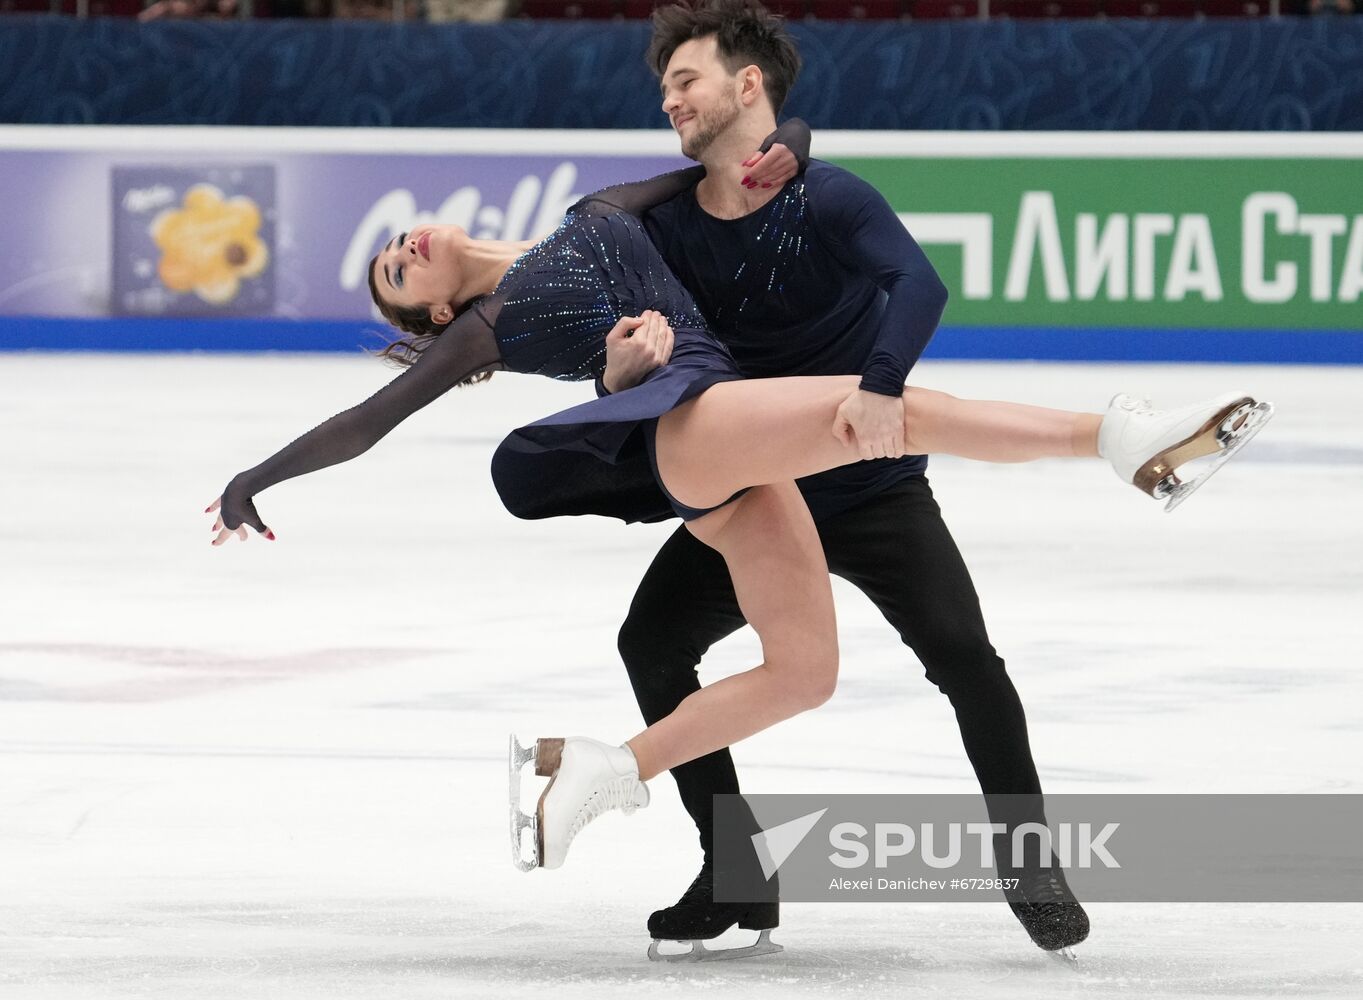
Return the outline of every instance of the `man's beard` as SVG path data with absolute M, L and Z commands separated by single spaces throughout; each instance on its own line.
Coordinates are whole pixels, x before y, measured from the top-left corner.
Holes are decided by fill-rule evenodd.
M 704 113 L 698 113 L 695 119 L 697 127 L 693 135 L 688 139 L 683 139 L 682 150 L 683 155 L 697 162 L 715 140 L 739 118 L 740 110 L 737 100 L 729 93 L 726 102 L 718 105 Z

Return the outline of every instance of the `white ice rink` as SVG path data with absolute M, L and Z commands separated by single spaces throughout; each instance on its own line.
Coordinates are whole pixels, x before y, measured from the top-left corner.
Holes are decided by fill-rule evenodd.
M 169 998 L 178 1000 L 715 997 L 1357 997 L 1363 995 L 1363 905 L 1095 905 L 1078 974 L 1047 961 L 1002 904 L 785 905 L 776 958 L 680 967 L 649 964 L 644 919 L 688 886 L 700 857 L 669 778 L 654 782 L 654 805 L 631 818 L 608 816 L 584 832 L 564 870 L 518 874 L 508 860 L 504 751 L 507 732 L 630 737 L 639 719 L 613 641 L 634 585 L 671 526 L 625 527 L 599 518 L 520 523 L 499 508 L 486 471 L 493 445 L 510 426 L 583 398 L 591 389 L 508 375 L 437 401 L 358 461 L 273 488 L 258 503 L 279 538 L 211 548 L 207 505 L 232 475 L 383 384 L 392 371 L 364 358 L 0 355 L 0 999 Z M 1199 495 L 1170 517 L 1095 462 L 993 467 L 935 458 L 931 480 L 979 587 L 991 633 L 1023 697 L 1043 786 L 1054 792 L 1363 792 L 1363 525 L 1363 371 L 1340 368 L 921 364 L 915 381 L 967 395 L 1098 410 L 1114 390 L 1146 391 L 1171 404 L 1241 385 L 1279 405 L 1278 419 Z M 842 685 L 830 704 L 738 746 L 736 756 L 748 791 L 975 792 L 950 708 L 864 597 L 839 585 Z M 710 656 L 707 679 L 752 665 L 756 643 L 743 633 Z

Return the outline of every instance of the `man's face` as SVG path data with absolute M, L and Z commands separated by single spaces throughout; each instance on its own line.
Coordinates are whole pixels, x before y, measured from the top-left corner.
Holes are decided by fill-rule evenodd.
M 716 37 L 690 39 L 675 50 L 668 63 L 660 84 L 663 99 L 662 108 L 680 137 L 683 155 L 698 161 L 715 140 L 738 119 L 741 110 L 738 98 L 739 76 L 728 72 L 718 56 Z

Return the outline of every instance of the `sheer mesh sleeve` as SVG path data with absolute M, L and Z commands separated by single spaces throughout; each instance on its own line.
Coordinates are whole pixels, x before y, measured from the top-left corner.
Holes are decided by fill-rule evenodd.
M 759 150 L 764 153 L 777 143 L 783 144 L 796 156 L 801 173 L 808 167 L 812 139 L 810 127 L 802 119 L 792 118 L 783 123 L 765 139 Z
M 699 183 L 706 173 L 704 166 L 694 166 L 640 181 L 616 185 L 587 196 L 574 205 L 572 210 L 591 215 L 609 215 L 622 212 L 641 218 L 651 209 L 668 201 Z M 811 143 L 811 131 L 802 119 L 792 118 L 768 135 L 759 149 L 764 153 L 777 143 L 785 145 L 796 156 L 801 172 L 808 166 Z
M 616 185 L 587 196 L 574 205 L 572 211 L 592 215 L 611 215 L 622 212 L 641 218 L 649 209 L 668 201 L 697 184 L 706 174 L 705 168 L 698 165 L 640 181 Z
M 493 333 L 496 303 L 478 304 L 467 309 L 433 343 L 412 366 L 364 402 L 333 417 L 309 431 L 265 461 L 233 478 L 222 495 L 221 517 L 229 530 L 245 523 L 262 532 L 267 530 L 254 506 L 253 497 L 278 482 L 344 462 L 363 454 L 407 417 L 474 375 L 503 367 Z

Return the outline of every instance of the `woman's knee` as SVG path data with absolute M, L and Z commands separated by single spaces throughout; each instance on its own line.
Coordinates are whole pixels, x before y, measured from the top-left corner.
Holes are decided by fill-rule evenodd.
M 824 675 L 815 678 L 810 681 L 806 689 L 806 697 L 803 707 L 806 711 L 818 708 L 828 702 L 836 691 L 837 681 L 837 672 L 835 667 Z
M 820 707 L 832 698 L 837 686 L 839 663 L 836 648 L 812 654 L 808 651 L 801 656 L 798 666 L 792 663 L 782 680 L 783 694 L 791 700 L 795 712 L 807 711 Z

